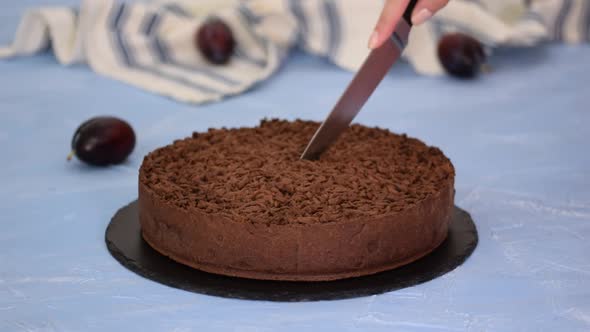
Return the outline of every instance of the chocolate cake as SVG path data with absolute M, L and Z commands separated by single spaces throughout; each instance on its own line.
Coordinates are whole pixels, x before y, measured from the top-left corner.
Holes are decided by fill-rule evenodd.
M 211 129 L 154 151 L 145 157 L 139 174 L 139 213 L 143 237 L 153 248 L 176 261 L 200 270 L 223 275 L 257 279 L 304 281 L 323 281 L 374 274 L 412 262 L 431 252 L 446 238 L 454 200 L 454 167 L 439 149 L 425 145 L 421 141 L 381 129 L 354 125 L 317 161 L 299 160 L 299 156 L 319 125 L 319 122 L 264 120 L 257 128 Z

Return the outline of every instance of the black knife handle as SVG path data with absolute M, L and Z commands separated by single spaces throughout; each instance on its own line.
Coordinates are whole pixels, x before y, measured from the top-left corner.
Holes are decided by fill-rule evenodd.
M 412 15 L 418 0 L 410 0 L 410 1 L 404 13 L 403 17 L 410 26 L 412 26 Z

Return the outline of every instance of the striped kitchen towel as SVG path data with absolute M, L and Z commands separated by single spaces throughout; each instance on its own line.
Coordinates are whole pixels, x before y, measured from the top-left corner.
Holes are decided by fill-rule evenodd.
M 216 101 L 228 96 L 243 93 L 276 72 L 292 48 L 298 47 L 312 54 L 327 58 L 340 67 L 353 71 L 359 68 L 368 53 L 366 46 L 367 39 L 382 7 L 382 1 L 350 0 L 158 0 L 129 3 L 111 0 L 83 0 L 78 8 L 62 7 L 45 7 L 30 9 L 23 16 L 12 45 L 0 49 L 0 58 L 24 56 L 46 51 L 49 47 L 63 66 L 83 62 L 98 73 L 152 92 L 190 103 L 202 103 Z M 434 75 L 443 73 L 436 55 L 437 42 L 442 34 L 452 31 L 462 31 L 477 37 L 492 49 L 503 45 L 528 47 L 547 41 L 582 42 L 590 40 L 590 0 L 451 0 L 448 6 L 429 22 L 413 29 L 404 57 L 421 74 Z M 213 66 L 207 63 L 194 46 L 194 32 L 209 17 L 219 17 L 231 27 L 237 41 L 237 47 L 230 63 L 223 66 Z

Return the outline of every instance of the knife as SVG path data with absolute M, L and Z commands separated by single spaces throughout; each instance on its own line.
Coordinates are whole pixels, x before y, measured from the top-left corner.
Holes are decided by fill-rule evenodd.
M 300 159 L 311 160 L 316 160 L 337 140 L 341 133 L 345 131 L 393 65 L 400 57 L 407 43 L 411 27 L 411 15 L 418 0 L 411 0 L 391 37 L 380 47 L 371 51 L 367 58 L 330 113 L 315 133 L 302 155 Z

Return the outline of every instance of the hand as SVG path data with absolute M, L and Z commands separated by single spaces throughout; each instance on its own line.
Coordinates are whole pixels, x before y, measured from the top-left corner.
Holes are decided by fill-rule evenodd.
M 405 10 L 408 6 L 409 0 L 386 0 L 385 4 L 378 22 L 373 33 L 370 38 L 369 43 L 369 49 L 379 48 L 388 37 L 391 36 L 399 20 L 403 15 Z M 412 14 L 412 25 L 418 25 L 426 21 L 435 13 L 448 4 L 449 0 L 419 0 Z

